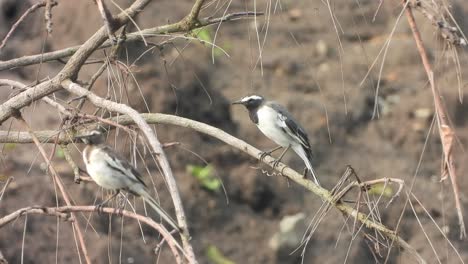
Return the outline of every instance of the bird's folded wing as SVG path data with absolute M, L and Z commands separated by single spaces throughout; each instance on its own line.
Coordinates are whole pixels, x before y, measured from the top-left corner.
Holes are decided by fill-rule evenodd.
M 302 145 L 306 148 L 309 149 L 311 148 L 309 142 L 308 137 L 305 131 L 286 109 L 280 105 L 276 104 L 275 106 L 275 110 L 278 111 L 278 124 L 285 132 Z
M 107 146 L 106 146 L 102 149 L 107 153 L 106 158 L 106 162 L 109 166 L 123 174 L 128 175 L 129 179 L 133 180 L 142 184 L 146 187 L 146 185 L 143 180 L 141 175 L 127 160 L 123 158 L 111 148 Z

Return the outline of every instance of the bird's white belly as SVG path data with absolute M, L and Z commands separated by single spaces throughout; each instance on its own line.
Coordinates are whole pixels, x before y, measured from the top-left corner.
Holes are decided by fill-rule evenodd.
M 120 172 L 115 170 L 108 166 L 105 160 L 101 159 L 96 155 L 98 153 L 92 153 L 90 158 L 92 162 L 86 164 L 87 171 L 91 178 L 100 186 L 106 189 L 110 189 L 114 190 L 128 187 L 130 184 L 128 178 Z
M 280 146 L 285 147 L 289 146 L 292 141 L 290 137 L 284 132 L 280 125 L 284 121 L 279 120 L 278 113 L 274 110 L 268 106 L 264 106 L 257 111 L 258 123 L 257 125 L 263 134 Z

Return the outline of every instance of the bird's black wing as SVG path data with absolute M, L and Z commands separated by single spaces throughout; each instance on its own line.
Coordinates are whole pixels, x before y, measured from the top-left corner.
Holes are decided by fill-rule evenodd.
M 114 169 L 119 171 L 123 174 L 129 175 L 127 174 L 131 173 L 134 177 L 134 180 L 143 184 L 146 188 L 147 186 L 143 180 L 141 175 L 127 160 L 122 157 L 110 147 L 106 145 L 103 145 L 102 148 L 105 152 L 109 153 L 109 157 L 112 161 L 113 162 L 108 161 L 107 164 Z
M 279 113 L 279 124 L 284 130 L 287 133 L 294 139 L 300 143 L 306 150 L 311 152 L 311 147 L 309 141 L 308 136 L 305 130 L 293 117 L 283 106 L 279 104 L 274 102 L 270 102 L 269 105 L 270 106 Z

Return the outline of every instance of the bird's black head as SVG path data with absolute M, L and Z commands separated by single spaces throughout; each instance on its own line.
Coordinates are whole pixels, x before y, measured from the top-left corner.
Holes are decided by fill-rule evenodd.
M 251 110 L 255 109 L 259 107 L 263 104 L 265 100 L 262 96 L 258 95 L 249 95 L 244 97 L 240 100 L 232 103 L 233 104 L 240 104 L 244 105 L 247 109 Z
M 97 145 L 103 143 L 105 140 L 104 134 L 101 130 L 95 129 L 97 130 L 92 130 L 76 137 L 77 138 L 81 139 L 83 142 L 84 143 L 88 145 Z

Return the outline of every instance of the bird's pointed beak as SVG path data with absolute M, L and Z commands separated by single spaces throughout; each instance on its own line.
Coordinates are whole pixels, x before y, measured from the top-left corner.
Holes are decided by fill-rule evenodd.
M 243 103 L 240 99 L 239 101 L 235 101 L 230 104 L 234 105 L 239 104 L 243 104 Z

